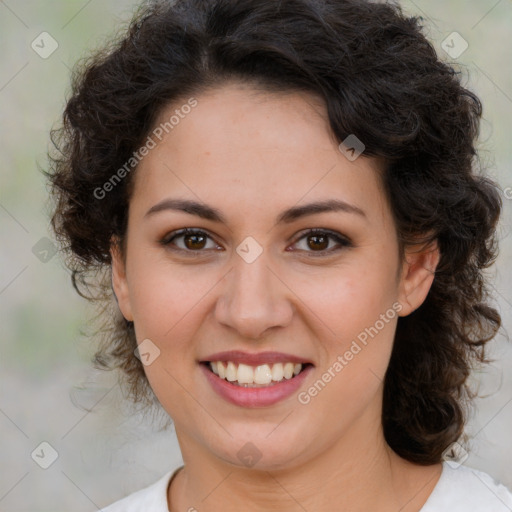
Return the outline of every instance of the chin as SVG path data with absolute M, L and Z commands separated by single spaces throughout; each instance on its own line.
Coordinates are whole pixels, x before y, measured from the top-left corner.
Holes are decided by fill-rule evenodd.
M 232 431 L 239 432 L 232 437 L 225 435 L 221 441 L 213 443 L 210 448 L 213 455 L 240 469 L 247 469 L 255 471 L 275 471 L 289 469 L 299 464 L 308 457 L 304 450 L 311 445 L 303 441 L 307 437 L 305 433 L 297 430 L 290 432 L 284 425 L 280 427 L 275 425 L 270 428 L 266 425 L 264 429 L 260 426 L 252 429 L 245 426 L 245 435 L 240 435 L 240 431 L 235 426 Z

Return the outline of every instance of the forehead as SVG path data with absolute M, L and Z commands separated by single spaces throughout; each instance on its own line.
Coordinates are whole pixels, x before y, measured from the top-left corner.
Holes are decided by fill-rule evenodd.
M 362 157 L 350 162 L 339 149 L 338 144 L 330 129 L 325 104 L 321 98 L 306 92 L 271 92 L 232 82 L 195 96 L 196 104 L 193 108 L 183 108 L 188 98 L 174 102 L 161 110 L 152 133 L 160 127 L 166 127 L 158 140 L 153 134 L 156 145 L 140 163 L 136 173 L 135 199 L 142 196 L 147 206 L 171 194 L 186 197 L 194 195 L 205 201 L 208 197 L 233 204 L 251 203 L 256 207 L 273 202 L 280 208 L 297 202 L 307 195 L 309 199 L 323 199 L 337 195 L 350 197 L 361 204 L 370 203 L 377 207 L 382 203 L 382 189 L 379 176 L 382 165 L 376 159 Z
M 172 116 L 177 124 L 165 136 L 168 146 L 190 151 L 192 144 L 199 153 L 241 153 L 258 148 L 268 151 L 277 150 L 300 154 L 311 149 L 311 143 L 315 144 L 318 151 L 331 150 L 335 139 L 329 140 L 329 129 L 324 101 L 311 93 L 296 91 L 272 92 L 237 82 L 229 82 L 215 88 L 209 89 L 196 97 L 197 105 L 187 114 L 177 119 L 173 114 L 185 109 L 186 98 L 176 101 L 162 109 L 157 119 L 156 126 L 163 126 Z

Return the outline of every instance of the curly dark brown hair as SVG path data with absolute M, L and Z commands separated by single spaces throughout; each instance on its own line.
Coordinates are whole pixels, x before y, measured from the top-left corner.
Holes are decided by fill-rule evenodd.
M 424 303 L 410 315 L 399 318 L 391 360 L 385 378 L 382 422 L 386 441 L 397 454 L 410 461 L 426 465 L 439 462 L 448 445 L 461 438 L 467 416 L 466 407 L 474 397 L 467 379 L 474 366 L 488 361 L 483 346 L 496 335 L 502 323 L 499 313 L 490 304 L 491 296 L 484 272 L 497 256 L 496 226 L 502 207 L 497 185 L 483 174 L 475 146 L 483 107 L 477 96 L 462 84 L 460 70 L 442 61 L 423 33 L 422 18 L 406 16 L 398 5 L 357 0 L 182 0 L 151 2 L 141 7 L 123 35 L 75 68 L 71 94 L 64 113 L 62 126 L 51 134 L 58 151 L 50 154 L 50 169 L 46 172 L 56 204 L 51 222 L 72 273 L 74 289 L 103 308 L 100 313 L 106 322 L 95 362 L 103 369 L 121 368 L 130 397 L 135 403 L 155 402 L 141 363 L 134 355 L 136 344 L 133 325 L 121 316 L 111 289 L 111 236 L 124 240 L 134 170 L 104 191 L 115 170 L 123 167 L 147 138 L 161 110 L 169 104 L 235 79 L 271 91 L 308 91 L 324 99 L 333 136 L 340 142 L 353 133 L 366 145 L 365 156 L 380 157 L 387 163 L 383 178 L 396 225 L 402 257 L 410 243 L 438 241 L 441 257 L 431 289 Z

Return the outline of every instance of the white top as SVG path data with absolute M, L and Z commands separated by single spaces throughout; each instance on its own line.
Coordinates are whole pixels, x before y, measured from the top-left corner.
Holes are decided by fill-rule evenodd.
M 434 489 L 420 512 L 512 512 L 512 492 L 486 473 L 461 465 L 455 468 L 445 461 L 440 478 Z M 167 491 L 170 481 L 177 473 L 180 468 L 165 474 L 160 480 L 145 488 L 137 491 L 105 508 L 100 512 L 169 512 L 167 505 Z

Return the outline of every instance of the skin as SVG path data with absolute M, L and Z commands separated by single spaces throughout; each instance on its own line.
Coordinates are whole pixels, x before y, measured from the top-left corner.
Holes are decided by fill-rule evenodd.
M 340 510 L 419 511 L 439 479 L 442 464 L 423 467 L 401 459 L 385 442 L 381 422 L 383 379 L 390 357 L 398 314 L 306 405 L 299 403 L 296 394 L 272 406 L 249 409 L 231 404 L 213 392 L 198 363 L 217 351 L 240 350 L 248 352 L 277 351 L 294 354 L 314 363 L 314 368 L 299 391 L 307 390 L 349 348 L 353 340 L 397 302 L 402 306 L 399 316 L 406 316 L 422 304 L 432 283 L 439 256 L 437 246 L 407 248 L 404 261 L 400 259 L 394 221 L 380 180 L 381 162 L 362 156 L 352 162 L 343 155 L 329 129 L 325 107 L 319 98 L 303 92 L 270 93 L 233 82 L 197 95 L 198 104 L 142 161 L 137 168 L 129 212 L 125 253 L 112 243 L 113 286 L 123 315 L 134 322 L 138 342 L 148 338 L 160 349 L 160 356 L 144 369 L 155 394 L 173 420 L 185 465 L 168 489 L 169 508 L 174 512 L 195 508 L 201 511 L 323 511 Z M 365 216 L 343 211 L 315 213 L 286 224 L 276 224 L 276 217 L 287 208 L 325 199 L 340 199 L 363 210 Z M 170 209 L 147 215 L 149 209 L 166 198 L 192 199 L 216 207 L 227 221 L 220 223 Z M 253 263 L 247 263 L 235 250 L 248 235 L 254 238 L 264 251 Z M 351 239 L 352 246 L 340 246 L 335 239 L 315 241 L 302 233 L 311 228 L 328 229 Z M 166 246 L 159 242 L 174 231 L 187 227 L 203 230 L 210 238 L 198 241 L 182 235 Z M 256 446 L 262 457 L 251 469 L 240 461 L 236 453 L 249 441 Z M 181 103 L 166 107 L 157 123 L 167 120 Z

